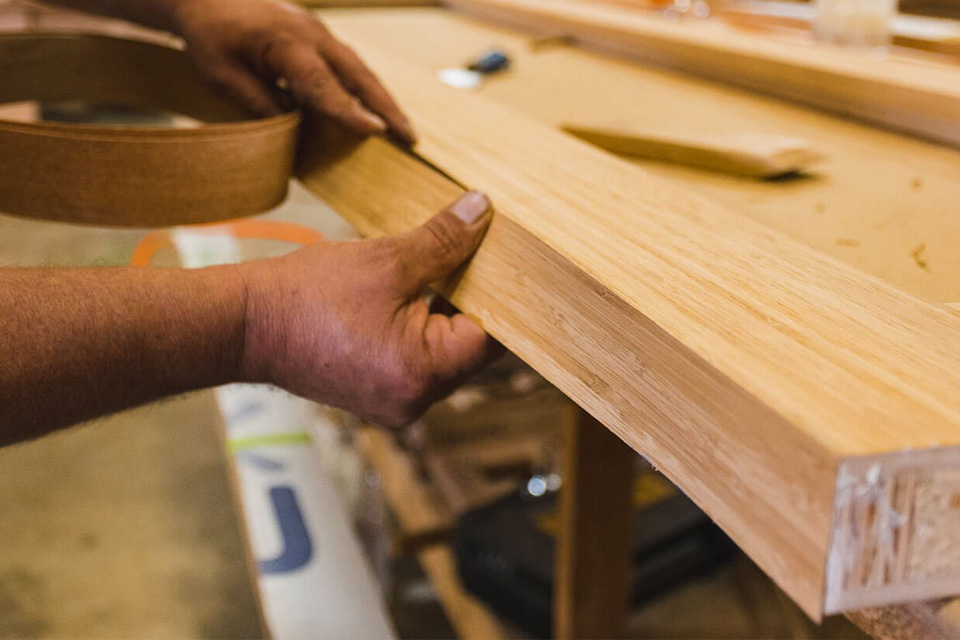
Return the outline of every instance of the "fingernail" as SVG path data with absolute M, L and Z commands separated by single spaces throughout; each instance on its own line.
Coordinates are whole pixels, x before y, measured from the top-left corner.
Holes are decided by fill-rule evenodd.
M 486 195 L 478 191 L 471 191 L 466 194 L 456 201 L 450 208 L 453 213 L 464 222 L 468 224 L 475 222 L 483 216 L 489 209 L 491 205 L 489 200 Z
M 379 133 L 384 133 L 387 129 L 387 125 L 385 121 L 377 115 L 367 111 L 363 111 L 362 114 L 365 121 L 374 129 Z

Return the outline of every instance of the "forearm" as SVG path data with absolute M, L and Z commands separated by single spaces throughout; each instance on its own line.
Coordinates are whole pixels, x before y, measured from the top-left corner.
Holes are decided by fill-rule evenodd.
M 244 349 L 245 289 L 239 270 L 233 266 L 197 270 L 119 269 L 0 269 L 0 445 L 40 436 L 55 429 L 171 395 L 240 379 Z
M 197 0 L 42 0 L 43 2 L 99 15 L 127 20 L 149 27 L 166 31 L 177 34 L 181 34 L 180 21 L 180 15 L 184 5 Z

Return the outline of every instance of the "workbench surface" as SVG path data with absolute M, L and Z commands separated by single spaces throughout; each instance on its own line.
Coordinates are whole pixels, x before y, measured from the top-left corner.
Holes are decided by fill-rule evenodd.
M 432 7 L 395 9 L 330 9 L 317 12 L 345 41 L 362 38 L 434 70 L 458 66 L 495 46 L 506 50 L 512 59 L 511 70 L 489 78 L 477 91 L 549 124 L 574 123 L 661 131 L 666 134 L 768 133 L 804 138 L 828 157 L 810 175 L 763 182 L 640 159 L 632 161 L 654 174 L 669 179 L 820 250 L 933 302 L 960 302 L 960 262 L 954 248 L 960 238 L 960 152 L 772 98 L 560 44 L 533 46 L 531 37 Z

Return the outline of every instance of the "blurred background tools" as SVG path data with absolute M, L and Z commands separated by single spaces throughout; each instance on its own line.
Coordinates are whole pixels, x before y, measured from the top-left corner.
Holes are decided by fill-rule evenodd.
M 499 49 L 492 49 L 483 53 L 462 67 L 449 68 L 441 69 L 438 73 L 440 80 L 444 83 L 455 88 L 472 89 L 479 87 L 486 76 L 505 70 L 510 66 L 510 58 L 505 52 Z

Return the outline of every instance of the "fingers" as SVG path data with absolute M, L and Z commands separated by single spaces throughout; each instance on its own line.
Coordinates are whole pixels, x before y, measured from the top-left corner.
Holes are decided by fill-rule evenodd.
M 278 115 L 284 111 L 276 95 L 271 92 L 263 81 L 248 70 L 226 61 L 218 61 L 214 63 L 203 65 L 200 70 L 216 88 L 253 115 L 263 117 Z
M 383 86 L 352 50 L 338 40 L 306 10 L 283 2 L 257 1 L 242 3 L 226 11 L 216 2 L 193 2 L 180 18 L 177 31 L 187 40 L 188 50 L 202 72 L 226 93 L 252 112 L 261 115 L 273 115 L 282 111 L 290 96 L 277 90 L 277 83 L 284 84 L 302 107 L 327 116 L 360 135 L 381 134 L 390 129 L 397 138 L 407 143 L 416 141 L 412 126 Z
M 416 135 L 410 122 L 379 80 L 362 61 L 351 48 L 334 40 L 332 45 L 323 46 L 321 50 L 346 89 L 361 99 L 365 105 L 384 119 L 395 134 L 408 145 L 416 142 Z
M 469 318 L 461 313 L 450 316 L 431 314 L 428 319 L 424 331 L 424 343 L 437 387 L 436 392 L 441 398 L 461 384 L 468 378 L 490 364 L 504 352 L 504 348 Z
M 365 108 L 358 98 L 348 93 L 332 69 L 319 53 L 308 43 L 279 42 L 265 50 L 262 61 L 267 71 L 277 77 L 284 78 L 299 104 L 319 112 L 337 121 L 349 129 L 363 135 L 381 134 L 387 130 L 387 124 L 382 118 Z
M 415 295 L 422 289 L 448 275 L 469 258 L 479 245 L 491 218 L 491 204 L 483 193 L 472 191 L 461 197 L 421 227 L 395 238 L 404 274 L 404 290 L 399 293 L 407 297 Z
M 423 287 L 442 278 L 460 266 L 477 248 L 491 218 L 491 205 L 486 196 L 479 192 L 468 192 L 421 227 L 393 239 L 399 260 L 399 279 L 389 286 L 396 287 L 403 305 L 393 316 L 403 328 L 403 369 L 414 376 L 415 384 L 402 386 L 416 390 L 409 398 L 396 424 L 408 423 L 432 403 L 448 394 L 471 375 L 484 367 L 502 352 L 502 348 L 475 323 L 463 314 L 431 313 L 425 300 L 418 294 Z

